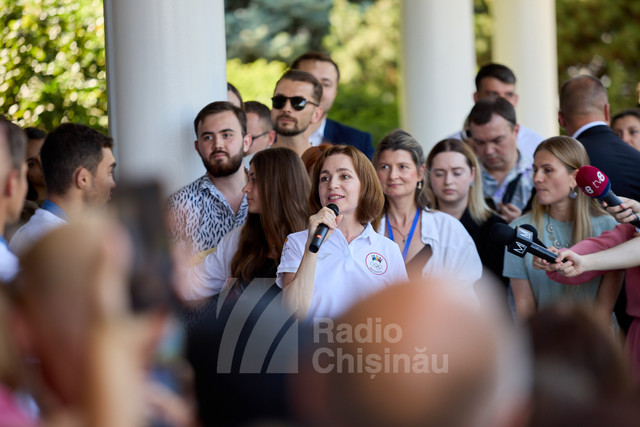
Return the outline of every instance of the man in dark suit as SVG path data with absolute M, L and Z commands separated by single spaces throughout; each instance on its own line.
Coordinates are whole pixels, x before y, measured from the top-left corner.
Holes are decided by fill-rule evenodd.
M 564 83 L 560 92 L 560 110 L 558 114 L 559 123 L 567 133 L 580 141 L 584 146 L 588 154 L 592 166 L 601 170 L 610 180 L 612 191 L 618 195 L 640 200 L 640 152 L 623 141 L 615 135 L 608 125 L 610 113 L 606 89 L 599 79 L 586 75 L 582 75 L 571 79 Z M 626 299 L 624 288 L 620 294 L 615 306 L 614 311 L 621 327 L 626 333 L 632 320 L 626 313 Z
M 371 134 L 367 133 L 327 118 L 330 109 L 336 97 L 339 78 L 339 68 L 327 53 L 311 51 L 304 54 L 299 57 L 292 63 L 291 68 L 308 72 L 318 79 L 324 88 L 320 104 L 324 111 L 323 118 L 318 122 L 310 125 L 310 140 L 312 145 L 318 145 L 323 142 L 351 145 L 359 149 L 371 159 L 374 151 Z
M 558 115 L 559 123 L 567 133 L 580 141 L 585 147 L 591 161 L 591 165 L 599 169 L 609 178 L 613 192 L 618 195 L 640 200 L 640 152 L 622 141 L 608 126 L 610 112 L 606 90 L 600 80 L 591 76 L 583 75 L 571 79 L 564 83 L 560 92 L 560 110 Z

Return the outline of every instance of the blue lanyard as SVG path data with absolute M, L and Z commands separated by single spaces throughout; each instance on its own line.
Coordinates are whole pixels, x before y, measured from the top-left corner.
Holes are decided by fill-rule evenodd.
M 42 209 L 46 210 L 62 219 L 66 221 L 67 220 L 67 216 L 66 214 L 59 206 L 47 199 L 48 200 L 45 200 L 41 207 Z
M 406 262 L 406 258 L 410 244 L 413 235 L 419 218 L 420 208 L 418 207 L 416 211 L 411 228 L 407 237 L 407 241 L 405 243 L 404 249 L 402 253 L 403 258 Z M 388 235 L 391 240 L 394 240 L 393 233 L 388 217 L 386 220 Z

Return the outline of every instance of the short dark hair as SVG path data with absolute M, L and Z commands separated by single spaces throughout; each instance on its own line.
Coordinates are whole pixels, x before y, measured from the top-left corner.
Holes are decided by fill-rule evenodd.
M 512 104 L 503 98 L 500 97 L 490 98 L 478 100 L 472 109 L 469 115 L 469 123 L 472 123 L 476 125 L 483 125 L 489 122 L 494 114 L 496 114 L 502 117 L 508 122 L 509 122 L 512 129 L 517 123 L 515 109 Z
M 602 82 L 594 76 L 588 75 L 580 75 L 567 80 L 561 87 L 559 97 L 560 112 L 564 113 L 565 119 L 570 119 L 573 117 L 595 112 L 602 113 L 608 101 L 607 92 Z
M 322 207 L 319 196 L 319 178 L 324 163 L 327 158 L 333 155 L 343 154 L 349 157 L 354 164 L 355 172 L 358 176 L 361 185 L 356 212 L 356 217 L 359 222 L 363 223 L 367 223 L 371 222 L 381 215 L 384 207 L 385 198 L 380 181 L 374 168 L 370 160 L 359 150 L 353 146 L 341 145 L 333 145 L 328 148 L 322 153 L 314 165 L 309 202 L 310 211 L 313 213 L 317 212 Z
M 611 127 L 613 127 L 614 123 L 618 120 L 625 117 L 630 116 L 634 117 L 640 120 L 640 108 L 635 108 L 631 109 L 628 109 L 620 112 L 613 116 L 611 120 Z
M 253 113 L 257 115 L 261 120 L 267 122 L 272 128 L 272 124 L 270 110 L 267 106 L 257 101 L 248 101 L 244 103 L 244 110 L 245 114 Z
M 46 138 L 47 134 L 43 131 L 40 129 L 33 127 L 28 127 L 24 129 L 24 130 L 27 136 L 27 139 L 31 140 L 36 139 L 42 139 Z
M 27 137 L 24 131 L 18 126 L 4 117 L 0 116 L 0 131 L 5 135 L 7 147 L 7 152 L 10 158 L 11 168 L 19 170 L 26 159 L 26 149 Z
M 217 101 L 209 104 L 200 110 L 194 121 L 194 129 L 196 134 L 196 138 L 198 138 L 198 126 L 207 116 L 219 114 L 226 111 L 232 111 L 240 123 L 243 137 L 247 133 L 246 126 L 246 116 L 242 109 L 239 108 L 227 101 Z
M 241 106 L 240 108 L 244 109 L 244 104 L 243 99 L 240 92 L 239 91 L 234 85 L 229 82 L 227 82 L 227 91 L 230 91 L 235 94 L 238 98 L 240 102 Z
M 95 175 L 98 166 L 103 158 L 102 148 L 113 149 L 113 139 L 101 133 L 96 130 L 84 125 L 71 123 L 66 123 L 59 126 L 46 136 L 40 153 L 44 179 L 48 193 L 62 195 L 66 193 L 72 185 L 74 172 L 82 166 Z
M 481 67 L 476 76 L 475 81 L 476 90 L 480 90 L 481 81 L 485 78 L 490 77 L 495 78 L 504 83 L 509 84 L 516 84 L 516 79 L 515 75 L 512 70 L 504 65 L 495 63 L 489 63 Z
M 301 55 L 294 60 L 291 65 L 289 69 L 299 69 L 302 62 L 307 61 L 314 61 L 327 62 L 332 64 L 336 70 L 337 74 L 337 79 L 339 82 L 340 76 L 340 72 L 338 66 L 327 53 L 320 51 L 310 51 Z
M 323 91 L 321 83 L 311 74 L 300 70 L 290 69 L 283 74 L 276 84 L 276 88 L 281 81 L 284 80 L 296 81 L 305 82 L 309 83 L 313 85 L 313 96 L 315 102 L 319 103 L 322 97 L 322 91 Z

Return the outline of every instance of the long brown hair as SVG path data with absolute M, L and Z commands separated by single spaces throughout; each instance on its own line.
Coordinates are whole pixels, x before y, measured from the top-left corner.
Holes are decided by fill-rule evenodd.
M 540 151 L 546 150 L 561 161 L 569 173 L 572 173 L 582 166 L 590 164 L 587 152 L 581 143 L 573 138 L 566 136 L 556 136 L 547 139 L 540 143 L 534 153 L 534 157 Z M 590 216 L 597 216 L 606 215 L 606 212 L 595 199 L 587 196 L 581 191 L 577 191 L 577 196 L 573 203 L 573 212 L 572 219 L 573 223 L 572 238 L 572 242 L 577 242 L 593 236 L 593 231 Z M 549 212 L 549 206 L 540 204 L 537 196 L 533 198 L 532 207 L 532 218 L 535 223 L 537 228 L 543 227 L 542 220 L 544 214 Z
M 279 147 L 262 150 L 255 154 L 251 161 L 255 172 L 262 212 L 258 214 L 249 213 L 246 222 L 241 231 L 238 249 L 231 262 L 231 276 L 246 281 L 251 280 L 269 256 L 270 248 L 274 248 L 277 254 L 276 263 L 278 263 L 284 243 L 288 235 L 306 228 L 309 215 L 307 200 L 310 190 L 310 182 L 304 165 L 297 154 L 288 148 Z

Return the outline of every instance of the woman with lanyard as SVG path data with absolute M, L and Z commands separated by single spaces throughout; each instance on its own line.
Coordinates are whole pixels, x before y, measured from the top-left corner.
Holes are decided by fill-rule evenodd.
M 473 240 L 458 220 L 450 215 L 441 212 L 429 210 L 428 205 L 429 198 L 425 172 L 426 167 L 422 147 L 411 135 L 402 130 L 396 130 L 381 140 L 374 153 L 373 162 L 382 186 L 385 197 L 384 211 L 377 228 L 378 232 L 395 241 L 401 249 L 410 278 L 433 275 L 444 276 L 454 279 L 462 290 L 475 296 L 472 285 L 482 276 L 482 265 Z
M 332 146 L 322 153 L 314 166 L 311 192 L 309 202 L 311 211 L 316 213 L 310 217 L 308 230 L 289 235 L 283 250 L 276 283 L 284 289 L 284 299 L 302 320 L 325 317 L 333 318 L 341 314 L 355 303 L 385 287 L 407 279 L 406 270 L 397 245 L 375 232 L 369 222 L 380 215 L 384 202 L 384 197 L 374 169 L 369 160 L 362 152 L 351 146 L 338 145 Z M 309 248 L 317 233 L 320 224 L 324 224 L 329 229 L 325 238 L 316 253 Z M 338 209 L 338 214 L 328 206 L 332 204 Z

